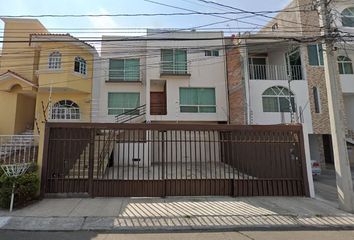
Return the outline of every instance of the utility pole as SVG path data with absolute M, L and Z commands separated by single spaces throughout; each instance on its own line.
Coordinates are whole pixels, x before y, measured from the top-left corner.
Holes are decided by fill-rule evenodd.
M 336 73 L 337 69 L 335 64 L 333 48 L 334 46 L 334 41 L 331 32 L 331 17 L 328 6 L 329 2 L 326 0 L 320 0 L 320 22 L 323 27 L 322 34 L 324 36 L 323 47 L 323 51 L 325 74 L 325 78 L 327 91 L 330 122 L 334 159 L 338 195 L 339 207 L 346 211 L 354 212 L 354 197 L 353 186 L 349 161 L 345 136 L 345 130 L 344 117 L 341 113 L 340 102 L 338 94 L 340 89 L 336 78 Z

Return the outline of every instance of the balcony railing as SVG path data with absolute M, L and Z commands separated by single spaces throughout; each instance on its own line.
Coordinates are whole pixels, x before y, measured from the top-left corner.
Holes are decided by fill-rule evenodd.
M 250 80 L 289 80 L 289 76 L 291 80 L 303 80 L 302 67 L 301 65 L 294 65 L 289 67 L 284 65 L 258 65 L 250 64 L 249 67 Z
M 160 70 L 160 74 L 171 75 L 187 75 L 189 74 L 187 64 L 187 62 L 176 62 L 166 61 L 162 61 L 161 64 Z
M 123 70 L 113 69 L 109 69 L 108 72 L 109 72 L 108 81 L 116 82 L 114 81 L 121 82 L 135 82 L 140 81 L 140 74 L 139 70 L 129 70 L 125 69 Z
M 50 109 L 49 116 L 49 120 L 55 121 L 56 120 L 80 120 L 80 109 L 76 107 L 54 107 Z

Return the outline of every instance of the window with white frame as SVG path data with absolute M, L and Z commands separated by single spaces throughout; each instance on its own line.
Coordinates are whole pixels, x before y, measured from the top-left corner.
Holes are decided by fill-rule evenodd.
M 342 25 L 345 27 L 354 27 L 354 7 L 349 7 L 351 8 L 347 8 L 342 11 L 341 15 Z
M 74 72 L 81 73 L 79 74 L 84 74 L 84 75 L 86 74 L 87 66 L 86 60 L 78 56 L 76 58 L 75 56 L 74 71 Z
M 219 56 L 219 50 L 205 50 L 205 56 L 217 56 L 215 57 Z
M 263 112 L 290 112 L 290 109 L 289 98 L 290 96 L 291 108 L 292 106 L 292 111 L 295 112 L 295 99 L 294 94 L 287 89 L 287 88 L 280 86 L 276 86 L 269 88 L 263 92 L 262 96 Z
M 51 119 L 60 120 L 76 120 L 80 119 L 80 109 L 78 105 L 74 102 L 70 100 L 61 100 L 52 105 L 51 112 L 50 114 L 51 118 Z
M 48 59 L 48 68 L 51 69 L 60 69 L 61 67 L 61 53 L 59 51 L 55 51 L 51 53 L 50 52 Z
M 339 56 L 337 57 L 339 73 L 342 74 L 353 74 L 353 70 L 352 61 L 349 57 L 343 56 Z
M 128 115 L 135 115 L 138 113 L 130 110 L 133 110 L 138 107 L 139 107 L 140 103 L 140 93 L 138 92 L 109 92 L 108 95 L 108 114 L 111 115 L 117 115 L 125 113 Z
M 140 79 L 140 60 L 138 59 L 109 59 L 109 81 L 139 81 Z
M 323 53 L 322 44 L 316 44 L 312 45 L 308 45 L 308 53 L 309 65 L 314 66 L 323 66 L 324 62 L 323 61 Z
M 183 49 L 161 49 L 161 73 L 164 74 L 177 74 L 175 75 L 182 74 L 187 74 L 187 51 Z
M 215 88 L 184 88 L 184 87 L 179 89 L 180 105 L 180 112 L 183 113 L 215 113 L 216 111 L 216 105 Z

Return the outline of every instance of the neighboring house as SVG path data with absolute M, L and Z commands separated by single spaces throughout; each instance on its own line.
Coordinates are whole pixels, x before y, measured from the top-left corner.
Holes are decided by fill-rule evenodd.
M 252 124 L 275 124 L 291 122 L 291 110 L 289 102 L 290 97 L 293 112 L 293 122 L 303 123 L 309 138 L 311 159 L 319 160 L 322 164 L 333 163 L 333 157 L 330 131 L 327 94 L 323 61 L 322 45 L 320 40 L 321 32 L 318 9 L 311 0 L 294 0 L 283 10 L 288 10 L 278 14 L 255 35 L 246 34 L 243 36 L 271 38 L 267 40 L 247 40 L 239 41 L 233 40 L 234 47 L 229 48 L 228 55 L 233 55 L 237 59 L 232 62 L 228 61 L 229 68 L 229 84 L 237 86 L 235 91 L 239 93 L 229 92 L 230 102 L 230 122 L 242 123 L 237 114 L 242 108 L 244 123 Z M 348 150 L 353 142 L 354 116 L 354 79 L 352 61 L 354 55 L 350 49 L 350 45 L 339 43 L 335 54 L 338 61 L 338 73 L 335 80 L 341 88 L 338 93 L 341 99 L 340 110 L 345 117 L 348 136 Z M 335 24 L 342 31 L 354 33 L 353 15 L 354 5 L 347 2 L 334 1 L 334 11 L 339 13 Z M 285 40 L 270 40 L 273 37 L 289 39 L 294 38 L 304 39 L 308 38 L 307 42 L 301 42 Z M 240 100 L 241 95 L 246 99 L 245 103 Z M 237 70 L 239 65 L 242 70 Z
M 4 18 L 5 27 L 0 70 L 0 107 L 4 113 L 0 118 L 0 135 L 11 135 L 1 138 L 0 146 L 5 146 L 6 150 L 0 149 L 0 153 L 9 156 L 11 148 L 10 143 L 20 142 L 21 136 L 9 141 L 12 135 L 33 135 L 40 135 L 39 146 L 43 144 L 44 125 L 45 121 L 77 121 L 90 122 L 92 118 L 92 84 L 94 77 L 94 67 L 98 59 L 98 55 L 94 47 L 68 34 L 51 34 L 37 19 L 26 19 Z M 40 157 L 42 156 L 40 147 Z
M 111 40 L 102 42 L 102 55 L 103 61 L 102 65 L 104 80 L 94 87 L 100 90 L 94 98 L 99 100 L 99 115 L 96 121 L 101 122 L 120 122 L 130 115 L 143 115 L 138 118 L 135 118 L 128 122 L 195 122 L 226 123 L 228 119 L 228 107 L 226 89 L 226 66 L 224 48 L 224 41 L 222 32 L 171 31 L 157 30 L 147 30 L 147 36 L 135 38 L 130 37 L 130 41 L 122 41 L 127 39 L 110 36 L 103 36 L 103 40 Z M 190 41 L 177 40 L 178 38 L 191 39 Z

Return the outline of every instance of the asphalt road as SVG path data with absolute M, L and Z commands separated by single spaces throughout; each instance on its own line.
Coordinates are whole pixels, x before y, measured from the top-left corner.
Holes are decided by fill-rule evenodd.
M 6 231 L 4 232 L 0 232 L 0 240 L 14 240 L 12 239 L 20 240 L 65 240 L 71 239 L 80 240 L 181 240 L 185 239 L 192 240 L 267 240 L 344 240 L 354 240 L 354 231 L 286 231 L 276 232 L 270 231 L 262 232 L 264 231 L 236 232 L 209 232 L 177 233 L 128 234 L 88 232 L 16 232 Z
M 328 201 L 330 201 L 336 204 L 337 204 L 337 197 L 336 180 L 335 173 L 334 169 L 323 169 L 322 172 L 321 176 L 317 177 L 314 178 L 314 182 L 315 192 L 316 196 Z M 352 174 L 353 184 L 354 182 L 354 171 L 352 168 Z

